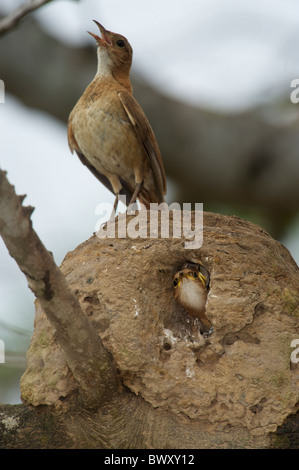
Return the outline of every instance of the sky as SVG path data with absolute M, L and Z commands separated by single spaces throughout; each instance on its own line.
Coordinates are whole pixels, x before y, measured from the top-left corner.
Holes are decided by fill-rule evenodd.
M 199 106 L 231 112 L 241 111 L 289 94 L 291 80 L 299 76 L 299 0 L 150 0 L 83 0 L 79 2 L 56 0 L 34 14 L 50 33 L 71 44 L 95 43 L 86 31 L 98 31 L 91 19 L 97 19 L 108 29 L 126 35 L 134 49 L 133 68 L 165 93 Z M 92 235 L 98 219 L 96 208 L 100 202 L 113 202 L 114 198 L 88 171 L 68 149 L 65 126 L 42 112 L 26 108 L 14 98 L 6 94 L 4 103 L 0 103 L 0 167 L 8 171 L 8 178 L 19 194 L 27 194 L 26 203 L 34 206 L 33 226 L 48 249 L 53 252 L 55 260 L 59 265 L 65 254 Z M 9 255 L 0 238 L 0 339 L 2 321 L 28 330 L 32 329 L 34 309 L 33 304 L 34 297 L 28 290 L 25 278 Z M 299 219 L 283 241 L 299 264 Z M 1 0 L 1 10 L 10 10 L 21 1 Z
M 290 80 L 299 75 L 299 2 L 295 0 L 154 0 L 150 2 L 142 0 L 108 0 L 85 0 L 80 2 L 60 1 L 50 4 L 39 10 L 37 16 L 48 30 L 65 41 L 78 44 L 94 41 L 85 31 L 96 27 L 90 19 L 97 19 L 108 29 L 125 35 L 133 46 L 134 54 L 134 67 L 142 73 L 165 92 L 190 102 L 217 109 L 234 110 L 246 109 L 259 103 L 268 101 L 284 92 L 288 93 Z

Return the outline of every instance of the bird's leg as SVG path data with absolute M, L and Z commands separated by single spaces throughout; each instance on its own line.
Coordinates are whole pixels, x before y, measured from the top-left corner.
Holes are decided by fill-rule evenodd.
M 128 208 L 128 213 L 130 213 L 133 208 L 134 207 L 132 207 L 141 191 L 143 187 L 143 181 L 139 182 L 141 183 L 137 183 L 133 194 L 130 201 Z
M 143 181 L 139 182 L 141 183 L 137 183 L 133 194 L 131 199 L 129 205 L 135 203 L 135 202 L 143 187 Z
M 204 336 L 202 337 L 209 337 L 214 331 L 213 325 L 208 331 L 204 331 L 202 335 Z
M 118 175 L 114 174 L 109 174 L 107 176 L 111 184 L 113 191 L 115 195 L 115 199 L 111 215 L 109 220 L 111 221 L 111 220 L 115 218 L 117 206 L 118 206 L 119 199 L 119 195 L 122 188 L 122 185 L 119 179 Z
M 117 193 L 115 199 L 112 211 L 110 216 L 109 221 L 113 220 L 115 217 L 118 204 L 119 194 L 120 193 Z

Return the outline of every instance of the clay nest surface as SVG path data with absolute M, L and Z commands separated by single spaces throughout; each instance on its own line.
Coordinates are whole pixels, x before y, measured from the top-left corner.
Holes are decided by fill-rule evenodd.
M 286 416 L 295 411 L 299 400 L 299 369 L 291 360 L 291 341 L 299 337 L 299 271 L 288 250 L 259 227 L 238 218 L 204 213 L 204 244 L 198 249 L 185 249 L 183 239 L 140 238 L 136 239 L 100 239 L 95 235 L 65 256 L 61 269 L 105 346 L 111 353 L 124 385 L 156 408 L 195 420 L 205 420 L 210 430 L 243 425 L 255 436 L 276 430 Z M 63 353 L 56 341 L 52 328 L 37 301 L 36 308 L 35 328 L 27 358 L 27 369 L 21 381 L 22 398 L 26 403 L 60 406 L 62 398 L 71 394 L 77 388 Z M 206 339 L 200 334 L 199 325 L 174 301 L 172 280 L 173 275 L 186 260 L 202 264 L 210 273 L 210 288 L 205 311 L 213 325 L 214 333 Z

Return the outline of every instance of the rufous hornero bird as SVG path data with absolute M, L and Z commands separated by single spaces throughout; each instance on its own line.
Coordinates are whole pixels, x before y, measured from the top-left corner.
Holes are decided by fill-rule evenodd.
M 124 36 L 106 30 L 101 24 L 94 20 L 101 33 L 101 37 L 89 32 L 97 41 L 97 49 L 98 65 L 96 74 L 93 80 L 86 89 L 69 116 L 68 127 L 68 140 L 71 151 L 75 150 L 81 161 L 116 197 L 112 214 L 116 211 L 119 195 L 126 195 L 126 204 L 132 204 L 138 199 L 148 210 L 151 203 L 163 203 L 166 192 L 166 183 L 164 167 L 158 145 L 153 131 L 141 107 L 133 96 L 130 78 L 130 72 L 132 61 L 132 48 Z

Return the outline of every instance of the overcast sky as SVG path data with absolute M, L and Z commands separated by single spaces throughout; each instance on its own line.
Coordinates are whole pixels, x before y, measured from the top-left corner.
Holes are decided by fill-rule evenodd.
M 290 81 L 299 76 L 299 0 L 174 0 L 88 0 L 77 2 L 58 0 L 42 8 L 36 15 L 50 32 L 65 41 L 73 43 L 95 43 L 86 31 L 98 31 L 91 19 L 97 19 L 108 29 L 123 34 L 128 38 L 134 49 L 134 69 L 171 95 L 208 108 L 229 111 L 242 110 L 290 93 Z M 11 96 L 6 95 L 6 103 L 0 105 L 0 167 L 8 171 L 8 176 L 19 194 L 28 194 L 27 203 L 36 207 L 33 217 L 34 227 L 47 248 L 53 252 L 56 262 L 60 263 L 66 253 L 91 236 L 97 220 L 95 209 L 98 203 L 114 199 L 81 164 L 78 159 L 70 154 L 67 144 L 65 126 L 40 112 L 29 110 Z M 33 297 L 28 290 L 24 276 L 19 271 L 0 240 L 0 319 L 31 329 L 33 317 Z M 298 245 L 299 223 L 284 240 L 298 263 L 299 259 Z M 11 0 L 1 0 L 1 9 L 12 9 L 18 2 Z

